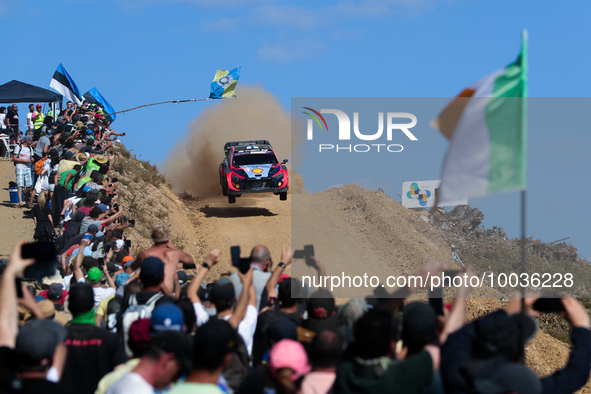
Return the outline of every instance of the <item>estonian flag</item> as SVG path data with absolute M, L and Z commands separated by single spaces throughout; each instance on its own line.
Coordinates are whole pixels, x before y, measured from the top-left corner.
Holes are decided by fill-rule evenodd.
M 240 67 L 239 67 L 229 71 L 227 70 L 216 70 L 216 73 L 211 85 L 211 92 L 209 98 L 212 99 L 220 99 L 230 97 L 235 97 L 235 88 L 239 78 L 240 74 Z
M 54 74 L 49 86 L 54 89 L 60 93 L 66 98 L 75 103 L 79 105 L 82 104 L 81 95 L 75 83 L 60 63 L 57 68 Z

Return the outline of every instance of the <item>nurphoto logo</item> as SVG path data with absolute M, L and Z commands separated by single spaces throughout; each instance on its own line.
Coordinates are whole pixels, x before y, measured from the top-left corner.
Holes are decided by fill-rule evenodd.
M 385 117 L 383 112 L 378 112 L 378 131 L 372 134 L 366 134 L 361 132 L 359 128 L 359 112 L 353 112 L 353 133 L 358 140 L 365 141 L 376 141 L 383 137 L 384 129 L 384 117 L 386 120 L 386 141 L 392 141 L 394 133 L 394 131 L 400 131 L 413 142 L 418 140 L 410 129 L 417 125 L 417 120 L 416 116 L 410 113 L 402 112 L 387 112 Z M 335 109 L 321 109 L 318 111 L 308 107 L 302 107 L 307 111 L 303 113 L 311 117 L 307 121 L 307 140 L 313 140 L 314 136 L 314 120 L 321 130 L 329 131 L 328 125 L 325 118 L 322 114 L 332 114 L 337 117 L 338 125 L 338 141 L 351 141 L 351 124 L 350 117 L 343 111 Z M 341 151 L 363 153 L 374 150 L 378 152 L 385 151 L 395 153 L 403 151 L 403 146 L 399 144 L 373 143 L 371 144 L 324 144 L 319 144 L 319 152 L 328 151 L 340 152 Z M 406 119 L 411 121 L 406 123 L 400 123 L 400 119 Z

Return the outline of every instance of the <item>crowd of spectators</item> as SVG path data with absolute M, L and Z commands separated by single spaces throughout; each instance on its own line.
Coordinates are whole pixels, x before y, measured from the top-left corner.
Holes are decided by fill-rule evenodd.
M 408 300 L 415 287 L 400 288 L 394 294 L 352 299 L 340 306 L 328 289 L 303 287 L 300 281 L 285 274 L 294 256 L 290 247 L 284 247 L 278 263 L 274 265 L 269 248 L 260 244 L 250 251 L 250 270 L 213 278 L 209 270 L 221 261 L 222 251 L 214 248 L 199 265 L 191 255 L 173 247 L 169 226 L 160 222 L 152 228 L 153 247 L 135 253 L 124 231 L 132 224 L 117 201 L 117 180 L 109 177 L 110 159 L 108 150 L 119 135 L 110 128 L 99 108 L 68 106 L 53 123 L 46 114 L 38 131 L 36 111 L 31 111 L 32 130 L 26 131 L 14 156 L 18 186 L 32 189 L 25 200 L 31 205 L 36 227 L 34 238 L 38 241 L 56 241 L 55 276 L 26 278 L 33 286 L 21 283 L 24 269 L 36 262 L 21 255 L 23 241 L 16 245 L 9 260 L 0 266 L 0 392 L 105 394 L 272 393 L 573 393 L 588 381 L 591 361 L 590 316 L 575 298 L 562 298 L 563 313 L 571 327 L 572 350 L 566 367 L 542 379 L 524 365 L 521 349 L 535 334 L 537 325 L 530 307 L 536 298 L 526 298 L 524 315 L 520 298 L 511 299 L 506 307 L 466 323 L 466 304 L 469 288 L 457 288 L 457 298 L 445 305 L 441 292 L 429 293 L 428 302 Z M 446 268 L 440 264 L 427 264 L 419 274 L 425 278 Z M 319 277 L 327 271 L 320 259 L 312 257 Z M 43 160 L 43 171 L 34 175 L 35 164 Z

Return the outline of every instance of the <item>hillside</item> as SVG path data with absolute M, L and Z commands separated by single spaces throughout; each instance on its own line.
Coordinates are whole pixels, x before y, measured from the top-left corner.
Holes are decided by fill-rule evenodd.
M 245 254 L 258 243 L 269 247 L 277 264 L 283 244 L 298 247 L 312 242 L 331 271 L 335 260 L 341 269 L 352 275 L 360 270 L 360 261 L 367 261 L 369 268 L 395 275 L 416 273 L 428 259 L 443 261 L 453 268 L 451 244 L 455 245 L 463 261 L 484 269 L 493 257 L 514 256 L 519 246 L 517 241 L 508 239 L 501 228 L 486 230 L 480 227 L 479 211 L 466 207 L 457 212 L 432 218 L 425 213 L 408 210 L 381 192 L 364 189 L 356 185 L 348 185 L 313 194 L 291 195 L 286 203 L 272 195 L 242 196 L 235 205 L 229 205 L 224 197 L 197 198 L 185 194 L 175 195 L 155 166 L 138 160 L 122 146 L 115 153 L 111 175 L 121 179 L 120 195 L 128 217 L 136 219 L 136 227 L 126 230 L 127 237 L 133 241 L 134 253 L 151 245 L 150 227 L 162 220 L 170 225 L 174 245 L 193 255 L 200 262 L 210 248 L 220 248 L 223 252 L 222 261 L 205 280 L 211 281 L 232 269 L 229 259 L 229 247 L 240 244 Z M 549 374 L 566 363 L 569 350 L 564 335 L 565 321 L 553 314 L 541 317 L 541 330 L 527 348 L 527 364 L 541 376 Z M 0 218 L 4 229 L 0 238 L 0 253 L 6 258 L 16 240 L 30 237 L 33 232 L 32 220 L 23 215 L 23 211 L 8 204 L 8 192 L 5 188 L 5 200 L 0 206 Z M 538 241 L 528 240 L 528 249 L 532 262 L 570 261 L 575 265 L 582 265 L 571 246 L 544 246 Z M 477 298 L 469 299 L 468 318 L 472 319 L 503 306 L 503 290 L 485 287 L 473 293 Z M 14 168 L 11 162 L 0 162 L 0 177 L 6 186 L 13 176 Z M 589 383 L 581 392 L 591 392 Z

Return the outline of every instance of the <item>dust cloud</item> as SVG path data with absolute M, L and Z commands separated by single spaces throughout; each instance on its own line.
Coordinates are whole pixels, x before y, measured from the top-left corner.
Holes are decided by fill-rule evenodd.
M 292 162 L 291 151 L 292 141 L 290 115 L 277 98 L 260 86 L 249 87 L 241 86 L 237 90 L 237 97 L 223 100 L 205 109 L 188 125 L 188 135 L 180 140 L 169 153 L 164 166 L 164 173 L 171 183 L 175 192 L 185 191 L 195 197 L 203 197 L 222 196 L 219 181 L 219 165 L 224 157 L 223 147 L 226 142 L 233 141 L 267 139 L 275 150 L 279 160 L 288 159 Z M 294 193 L 305 193 L 303 178 L 292 169 L 288 162 L 290 191 Z

